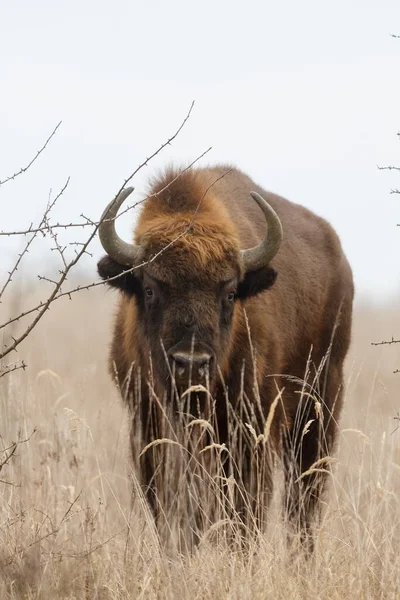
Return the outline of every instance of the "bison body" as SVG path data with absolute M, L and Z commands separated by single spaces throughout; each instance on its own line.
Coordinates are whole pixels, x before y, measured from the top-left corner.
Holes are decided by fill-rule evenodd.
M 334 446 L 343 396 L 343 365 L 350 341 L 353 292 L 352 274 L 336 233 L 328 223 L 305 208 L 263 190 L 242 172 L 221 166 L 184 171 L 170 170 L 154 180 L 135 229 L 133 246 L 116 237 L 113 221 L 121 199 L 108 206 L 100 234 L 108 255 L 98 263 L 99 275 L 121 291 L 111 344 L 110 369 L 132 410 L 132 451 L 139 478 L 156 513 L 158 504 L 157 474 L 166 477 L 151 448 L 139 459 L 140 452 L 158 438 L 172 438 L 183 413 L 190 419 L 212 421 L 208 442 L 227 445 L 232 460 L 223 462 L 224 477 L 234 476 L 238 482 L 234 510 L 246 521 L 244 514 L 252 511 L 251 521 L 260 524 L 272 490 L 271 470 L 275 455 L 281 457 L 286 474 L 285 513 L 304 539 L 309 534 L 315 511 L 325 483 L 319 469 L 303 476 L 316 461 L 329 455 Z M 255 463 L 265 475 L 261 479 L 254 475 Z M 240 445 L 240 453 L 233 459 L 233 447 Z M 251 499 L 243 502 L 244 493 Z

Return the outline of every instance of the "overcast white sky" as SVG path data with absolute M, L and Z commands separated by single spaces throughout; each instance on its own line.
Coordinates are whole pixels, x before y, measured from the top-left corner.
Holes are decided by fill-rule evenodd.
M 203 163 L 232 162 L 248 173 L 261 185 L 308 207 L 328 219 L 336 228 L 352 265 L 359 295 L 379 299 L 400 290 L 400 196 L 389 194 L 391 188 L 400 187 L 400 173 L 377 170 L 377 165 L 400 164 L 400 67 L 400 41 L 389 36 L 400 33 L 400 0 L 308 0 L 191 2 L 180 0 L 138 2 L 93 0 L 22 0 L 0 3 L 0 181 L 27 163 L 59 120 L 64 124 L 44 155 L 26 175 L 0 188 L 1 230 L 15 229 L 39 218 L 51 187 L 55 193 L 70 175 L 71 183 L 54 219 L 75 221 L 81 212 L 98 219 L 106 203 L 114 196 L 127 174 L 176 130 L 194 98 L 196 102 L 192 117 L 178 139 L 133 183 L 141 194 L 149 174 L 170 161 L 188 163 L 210 146 L 214 147 Z M 0 262 L 3 269 L 15 246 L 0 236 Z M 97 242 L 93 246 L 94 258 L 84 264 L 93 271 L 101 250 Z M 122 224 L 121 232 L 128 235 L 129 219 Z M 40 257 L 43 265 L 48 261 L 46 252 Z

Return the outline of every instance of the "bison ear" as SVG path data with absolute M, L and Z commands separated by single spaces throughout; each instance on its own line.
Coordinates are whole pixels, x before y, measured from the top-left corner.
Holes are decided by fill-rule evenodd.
M 130 296 L 139 294 L 142 288 L 139 278 L 132 272 L 126 272 L 128 267 L 121 265 L 112 259 L 110 256 L 106 255 L 98 262 L 97 269 L 101 278 L 106 281 L 109 285 L 118 289 Z
M 243 280 L 239 282 L 237 296 L 240 299 L 245 299 L 256 295 L 272 286 L 276 279 L 277 273 L 273 268 L 266 266 L 254 271 L 247 272 Z

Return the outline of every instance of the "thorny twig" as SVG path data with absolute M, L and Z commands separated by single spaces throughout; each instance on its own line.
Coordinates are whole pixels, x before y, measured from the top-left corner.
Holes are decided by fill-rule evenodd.
M 400 171 L 400 167 L 396 166 L 388 165 L 390 166 L 379 166 L 379 165 L 377 166 L 378 170 L 393 170 Z
M 18 362 L 9 364 L 4 367 L 0 367 L 0 378 L 13 372 L 20 369 L 25 370 L 27 366 L 25 362 L 23 360 Z
M 48 231 L 48 227 L 45 225 L 41 227 L 34 227 L 32 222 L 28 229 L 9 231 L 0 231 L 0 236 L 6 236 L 8 237 L 12 236 L 16 236 L 27 235 L 31 233 L 39 233 L 46 234 Z M 57 223 L 51 225 L 51 229 L 64 229 L 64 230 L 72 228 L 84 228 L 89 226 L 93 226 L 93 222 L 89 221 L 79 223 L 73 223 L 73 222 L 62 224 L 57 222 Z M 84 218 L 82 214 L 80 216 Z
M 384 345 L 391 345 L 400 343 L 399 339 L 397 340 L 392 336 L 391 340 L 384 341 L 380 342 L 371 342 L 371 344 L 375 346 Z M 379 170 L 400 171 L 400 167 L 392 165 L 387 165 L 385 166 L 379 166 L 377 167 Z M 400 194 L 400 190 L 396 188 L 390 190 L 390 194 Z M 400 39 L 400 35 L 391 34 L 391 37 Z M 393 374 L 397 374 L 400 373 L 400 369 L 393 370 Z M 400 137 L 400 132 L 397 132 L 396 136 Z M 397 226 L 400 226 L 398 223 Z M 397 418 L 399 417 L 394 417 Z
M 0 451 L 4 456 L 0 460 L 0 472 L 2 471 L 3 467 L 7 465 L 11 459 L 15 454 L 17 449 L 20 445 L 28 442 L 32 437 L 36 431 L 36 428 L 34 428 L 31 434 L 27 438 L 21 439 L 19 436 L 17 441 L 13 442 L 7 447 Z M 19 487 L 18 485 L 8 481 L 0 479 L 0 483 L 14 486 Z
M 115 200 L 121 192 L 134 177 L 141 169 L 148 165 L 148 163 L 160 153 L 166 146 L 170 145 L 172 141 L 174 141 L 181 131 L 190 117 L 192 110 L 194 106 L 194 101 L 193 101 L 186 116 L 179 127 L 173 135 L 165 142 L 154 152 L 139 165 L 128 178 L 126 178 L 116 195 Z
M 56 126 L 43 145 L 37 152 L 36 154 L 26 166 L 21 168 L 18 172 L 15 173 L 11 176 L 7 177 L 3 180 L 0 180 L 0 186 L 1 186 L 10 181 L 14 179 L 27 171 L 44 151 L 51 140 L 55 135 L 57 131 L 61 125 L 62 121 L 60 121 Z
M 11 282 L 13 276 L 18 269 L 24 257 L 29 251 L 31 245 L 35 239 L 42 227 L 48 229 L 48 217 L 51 210 L 52 210 L 56 203 L 65 191 L 69 183 L 70 179 L 69 177 L 66 182 L 58 194 L 57 194 L 52 202 L 48 202 L 38 229 L 34 231 L 32 235 L 19 255 L 14 265 L 9 273 L 7 278 L 3 286 L 0 291 L 0 302 L 3 295 L 5 291 Z
M 394 339 L 393 335 L 391 340 L 386 340 L 379 342 L 371 342 L 371 345 L 375 346 L 386 345 L 391 345 L 400 343 L 400 340 L 398 339 Z M 397 374 L 400 373 L 400 369 L 397 369 L 393 371 L 393 374 Z
M 38 313 L 31 323 L 19 337 L 13 338 L 13 342 L 9 346 L 4 348 L 0 354 L 0 358 L 3 358 L 16 349 L 20 344 L 31 332 L 36 326 L 58 294 L 62 286 L 70 272 L 75 266 L 86 252 L 88 246 L 96 234 L 98 227 L 96 227 L 92 232 L 84 244 L 79 252 L 77 252 L 75 258 L 70 261 L 61 273 L 60 278 L 55 282 L 54 289 L 38 310 Z
M 392 418 L 397 421 L 398 421 L 398 424 L 393 431 L 392 434 L 396 432 L 396 431 L 400 429 L 400 411 L 398 411 L 396 416 Z M 400 371 L 396 371 L 394 372 L 398 372 Z
M 384 345 L 388 345 L 400 343 L 400 340 L 396 340 L 392 335 L 392 339 L 390 340 L 378 342 L 371 342 L 371 345 L 375 346 Z

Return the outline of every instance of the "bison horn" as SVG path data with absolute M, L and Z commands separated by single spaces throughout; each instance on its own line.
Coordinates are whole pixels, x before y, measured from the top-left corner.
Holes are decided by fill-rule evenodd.
M 142 259 L 142 251 L 140 246 L 127 243 L 120 238 L 116 232 L 115 225 L 115 219 L 121 205 L 132 192 L 134 188 L 130 187 L 125 189 L 107 206 L 102 215 L 99 228 L 99 238 L 104 249 L 110 257 L 120 264 L 126 266 L 132 266 Z
M 261 268 L 269 263 L 278 251 L 282 240 L 283 233 L 281 221 L 275 211 L 261 195 L 256 192 L 249 192 L 263 212 L 267 222 L 268 230 L 262 242 L 258 245 L 249 249 L 241 250 L 241 255 L 245 272 L 254 271 Z

